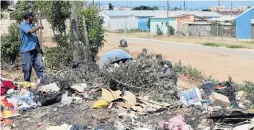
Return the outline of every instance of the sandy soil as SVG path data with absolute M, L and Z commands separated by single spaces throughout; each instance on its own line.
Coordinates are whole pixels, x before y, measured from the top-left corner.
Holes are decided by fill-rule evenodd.
M 115 34 L 108 34 L 104 47 L 100 50 L 99 56 L 101 56 L 107 51 L 114 48 L 118 48 L 119 44 L 119 41 L 123 38 L 127 39 L 128 43 L 128 50 L 135 56 L 140 52 L 142 48 L 146 48 L 150 50 L 149 51 L 162 54 L 165 58 L 174 62 L 181 60 L 183 64 L 192 66 L 202 71 L 205 75 L 210 75 L 214 78 L 220 80 L 227 80 L 229 75 L 233 77 L 233 81 L 234 80 L 239 83 L 246 80 L 250 81 L 254 81 L 254 75 L 253 71 L 254 65 L 254 51 L 246 49 L 237 49 L 219 48 L 202 46 L 202 45 L 182 43 L 174 42 L 170 42 L 155 40 L 147 39 L 149 40 L 135 38 L 125 37 Z

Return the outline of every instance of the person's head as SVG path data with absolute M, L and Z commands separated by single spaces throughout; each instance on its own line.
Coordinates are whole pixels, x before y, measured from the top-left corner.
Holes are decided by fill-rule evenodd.
M 28 12 L 30 13 L 26 13 L 24 16 L 24 18 L 27 22 L 32 23 L 34 18 L 34 16 L 33 12 Z

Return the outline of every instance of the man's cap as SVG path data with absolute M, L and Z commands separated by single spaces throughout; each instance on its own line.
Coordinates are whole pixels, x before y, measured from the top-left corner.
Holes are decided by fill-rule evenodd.
M 24 19 L 26 19 L 30 16 L 34 17 L 34 13 L 32 12 L 26 12 L 24 16 Z

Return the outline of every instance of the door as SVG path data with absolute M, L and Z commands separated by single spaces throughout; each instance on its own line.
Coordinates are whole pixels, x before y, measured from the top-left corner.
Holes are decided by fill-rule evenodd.
M 254 23 L 252 24 L 251 25 L 251 34 L 253 40 L 254 38 Z

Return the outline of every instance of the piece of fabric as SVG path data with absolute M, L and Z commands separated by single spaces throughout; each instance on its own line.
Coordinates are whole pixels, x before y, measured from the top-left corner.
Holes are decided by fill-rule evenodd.
M 42 55 L 35 50 L 31 51 L 25 52 L 21 54 L 21 61 L 22 67 L 24 74 L 24 80 L 30 82 L 31 75 L 32 69 L 33 66 L 34 68 L 38 78 L 42 78 L 43 77 L 44 67 L 43 63 L 42 62 Z
M 19 31 L 21 40 L 22 43 L 20 48 L 21 52 L 21 53 L 30 51 L 35 49 L 38 50 L 39 50 L 39 43 L 38 38 L 36 32 L 32 33 L 29 33 L 29 29 L 30 30 L 33 28 L 35 28 L 35 26 L 36 25 L 32 24 L 27 23 L 24 19 L 24 21 L 20 23 L 19 27 Z
M 15 87 L 14 83 L 12 81 L 8 81 L 4 80 L 6 81 L 2 81 L 1 86 L 1 96 L 5 95 L 8 90 L 11 89 Z

